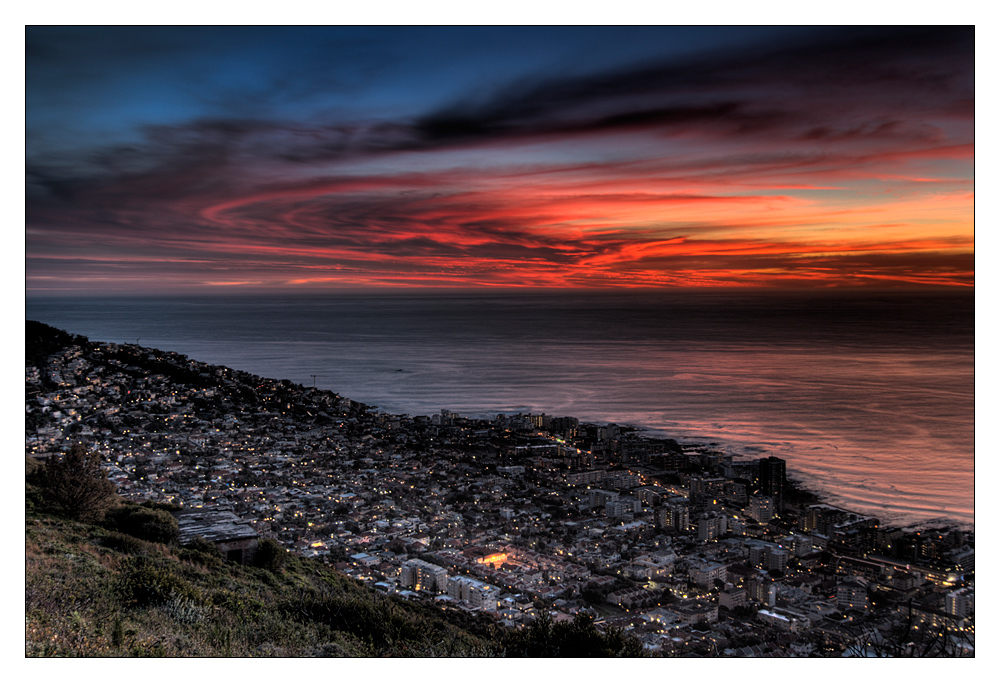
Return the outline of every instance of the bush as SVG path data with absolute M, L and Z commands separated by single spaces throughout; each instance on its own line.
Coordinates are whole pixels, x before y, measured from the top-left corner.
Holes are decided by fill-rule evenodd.
M 287 557 L 287 551 L 273 539 L 264 539 L 259 542 L 254 558 L 254 565 L 275 573 L 280 573 L 283 571 Z
M 204 566 L 211 568 L 216 568 L 222 565 L 223 561 L 222 555 L 214 543 L 208 541 L 201 536 L 197 536 L 181 550 L 178 557 L 196 562 Z
M 50 457 L 45 466 L 33 478 L 41 488 L 44 496 L 55 508 L 58 512 L 78 521 L 92 521 L 99 518 L 116 500 L 115 487 L 101 467 L 99 454 L 89 450 L 80 442 L 74 444 L 62 458 Z
M 183 579 L 175 575 L 168 569 L 158 566 L 147 556 L 132 556 L 125 559 L 122 565 L 122 573 L 116 589 L 125 607 L 142 607 L 159 604 L 165 604 L 176 600 L 187 599 L 198 605 L 202 602 L 200 592 Z
M 171 503 L 146 500 L 141 503 L 140 507 L 171 512 L 177 512 L 184 508 L 180 505 Z
M 634 637 L 626 634 L 621 629 L 609 628 L 603 633 L 599 632 L 594 625 L 593 618 L 580 613 L 570 622 L 553 623 L 547 615 L 537 618 L 527 627 L 514 631 L 505 631 L 501 644 L 505 656 L 512 657 L 641 657 L 644 653 L 641 641 Z
M 141 554 L 147 551 L 148 547 L 145 542 L 133 536 L 117 532 L 110 532 L 102 541 L 103 546 L 128 554 Z
M 179 535 L 179 527 L 176 519 L 167 511 L 132 505 L 126 505 L 109 511 L 105 514 L 104 527 L 148 541 L 169 544 L 177 543 Z

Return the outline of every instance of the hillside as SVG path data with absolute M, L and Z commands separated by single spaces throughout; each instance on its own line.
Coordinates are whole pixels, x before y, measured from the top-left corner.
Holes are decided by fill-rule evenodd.
M 613 627 L 599 633 L 589 615 L 554 625 L 544 613 L 526 628 L 502 628 L 492 616 L 381 593 L 323 561 L 288 552 L 271 538 L 263 539 L 255 567 L 226 561 L 213 545 L 198 539 L 188 547 L 179 547 L 177 521 L 166 511 L 179 506 L 154 502 L 142 492 L 154 490 L 144 476 L 118 480 L 118 493 L 110 483 L 103 449 L 149 439 L 166 439 L 179 433 L 154 407 L 149 395 L 212 390 L 210 398 L 192 400 L 191 410 L 213 420 L 219 410 L 230 411 L 269 439 L 280 426 L 272 416 L 286 416 L 296 430 L 304 423 L 317 424 L 365 416 L 364 407 L 328 392 L 319 392 L 191 361 L 177 354 L 99 344 L 29 320 L 26 325 L 26 397 L 32 406 L 44 406 L 50 392 L 80 395 L 67 389 L 99 386 L 73 380 L 67 368 L 87 360 L 111 367 L 99 387 L 111 397 L 77 403 L 57 423 L 55 414 L 35 408 L 25 418 L 29 439 L 47 430 L 53 449 L 44 463 L 37 446 L 26 459 L 25 518 L 25 656 L 284 657 L 337 656 L 597 656 L 642 654 L 642 644 Z M 184 477 L 201 462 L 201 450 L 185 458 L 175 476 Z M 190 490 L 230 484 L 190 476 Z M 82 489 L 101 494 L 86 504 L 68 498 Z M 74 469 L 68 466 L 74 453 L 83 457 Z M 347 444 L 359 438 L 351 431 L 344 431 Z M 274 482 L 296 483 L 282 474 Z M 50 362 L 55 356 L 68 361 L 62 365 Z
M 325 657 L 642 656 L 642 644 L 615 628 L 601 634 L 588 616 L 554 625 L 546 616 L 517 631 L 497 626 L 490 617 L 453 610 L 443 611 L 378 593 L 318 561 L 285 554 L 280 570 L 231 564 L 210 551 L 150 542 L 105 528 L 29 511 L 26 516 L 25 655 L 37 657 Z M 40 492 L 29 483 L 27 499 L 37 500 Z
M 478 635 L 452 623 L 425 607 L 381 596 L 320 562 L 287 555 L 284 570 L 275 571 L 225 562 L 220 557 L 205 552 L 149 542 L 101 528 L 51 516 L 29 513 L 26 520 L 25 653 L 29 656 L 292 656 L 477 656 L 497 654 L 498 640 L 490 637 L 491 624 L 456 612 L 447 616 L 465 621 Z

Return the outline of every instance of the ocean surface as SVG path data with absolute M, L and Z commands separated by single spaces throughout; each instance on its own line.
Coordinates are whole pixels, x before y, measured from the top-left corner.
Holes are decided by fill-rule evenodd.
M 834 503 L 879 517 L 883 523 L 974 525 L 974 304 L 973 293 L 726 292 L 694 292 L 426 293 L 144 298 L 27 298 L 25 316 L 98 341 L 127 342 L 186 354 L 193 359 L 323 388 L 391 413 L 426 415 L 445 409 L 475 417 L 526 411 L 644 427 L 651 434 L 696 443 L 716 443 L 735 455 L 784 457 L 790 475 Z

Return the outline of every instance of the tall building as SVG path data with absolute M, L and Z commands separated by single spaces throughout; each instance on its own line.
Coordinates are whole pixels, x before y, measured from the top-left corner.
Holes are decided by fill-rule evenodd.
M 726 518 L 720 514 L 701 514 L 697 520 L 698 530 L 698 539 L 701 541 L 706 541 L 714 540 L 724 535 L 727 531 Z
M 615 500 L 609 500 L 605 505 L 605 516 L 613 518 L 617 518 L 632 517 L 641 510 L 641 502 L 636 498 L 630 496 L 626 496 Z
M 690 524 L 690 514 L 687 505 L 665 505 L 654 510 L 654 517 L 657 527 L 661 529 L 670 529 L 682 532 L 687 531 Z
M 406 587 L 411 587 L 417 590 L 425 590 L 438 593 L 444 592 L 447 588 L 448 580 L 447 572 L 444 568 L 419 559 L 410 559 L 403 564 L 401 572 L 401 584 Z
M 691 499 L 696 502 L 702 502 L 722 499 L 724 495 L 726 480 L 721 477 L 712 477 L 692 476 L 689 481 L 689 490 Z
M 758 489 L 759 495 L 773 498 L 775 502 L 775 512 L 780 512 L 784 506 L 784 494 L 786 478 L 786 462 L 782 459 L 772 456 L 758 460 Z
M 746 510 L 746 515 L 763 524 L 769 522 L 775 514 L 774 504 L 774 500 L 767 496 L 751 496 L 749 504 Z
M 753 577 L 747 581 L 745 585 L 749 598 L 754 602 L 773 607 L 776 603 L 776 586 L 774 582 L 764 577 Z
M 500 589 L 473 578 L 464 576 L 451 578 L 448 583 L 448 596 L 464 601 L 474 607 L 489 612 L 497 612 Z
M 946 594 L 945 607 L 945 612 L 951 615 L 962 618 L 967 617 L 974 613 L 974 589 L 971 587 L 967 587 Z

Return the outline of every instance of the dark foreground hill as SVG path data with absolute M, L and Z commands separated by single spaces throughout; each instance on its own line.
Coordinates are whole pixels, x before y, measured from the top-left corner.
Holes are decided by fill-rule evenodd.
M 409 604 L 376 593 L 319 562 L 287 555 L 284 568 L 276 571 L 226 562 L 212 553 L 145 541 L 122 533 L 51 516 L 26 517 L 26 656 L 479 656 L 499 653 L 488 620 L 478 620 L 457 612 L 447 616 L 478 631 L 478 635 L 452 623 L 426 606 Z
M 270 569 L 227 562 L 208 548 L 184 548 L 145 540 L 107 528 L 29 511 L 25 519 L 25 565 L 26 656 L 250 657 L 371 656 L 423 657 L 432 656 L 634 656 L 643 654 L 639 642 L 617 630 L 599 633 L 588 617 L 553 625 L 546 617 L 519 631 L 497 626 L 489 616 L 441 610 L 377 593 L 319 561 L 288 555 Z M 29 486 L 28 499 L 37 499 L 39 493 Z

